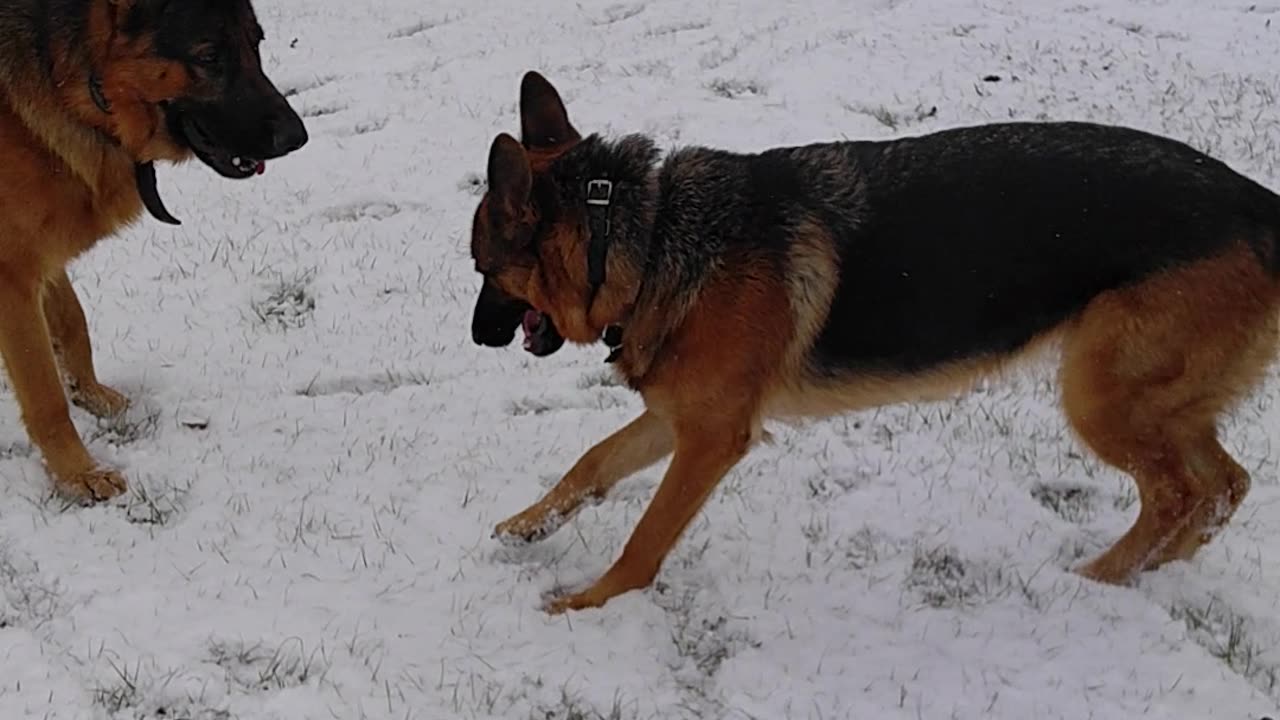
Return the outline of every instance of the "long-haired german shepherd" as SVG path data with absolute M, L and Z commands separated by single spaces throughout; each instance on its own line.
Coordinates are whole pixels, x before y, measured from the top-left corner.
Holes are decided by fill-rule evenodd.
M 176 223 L 156 193 L 154 161 L 183 161 L 193 154 L 224 177 L 245 178 L 263 171 L 263 163 L 303 147 L 308 137 L 302 121 L 262 71 L 258 49 L 263 34 L 249 0 L 5 0 L 0 3 L 0 348 L 29 436 L 41 452 L 61 493 L 79 499 L 103 499 L 124 491 L 125 483 L 119 472 L 97 466 L 72 425 L 59 372 L 60 364 L 73 402 L 100 417 L 123 411 L 127 399 L 97 381 L 83 312 L 65 271 L 67 262 L 138 217 L 144 207 L 162 221 Z
M 698 147 L 676 150 L 663 159 L 647 137 L 581 138 L 552 85 L 530 72 L 521 87 L 521 141 L 500 134 L 489 149 L 487 191 L 474 217 L 471 252 L 483 282 L 471 327 L 475 343 L 504 347 L 523 326 L 525 350 L 541 357 L 563 344 L 605 341 L 619 375 L 644 398 L 646 412 L 587 452 L 547 496 L 496 528 L 502 538 L 529 542 L 555 531 L 586 501 L 602 499 L 619 480 L 675 452 L 657 493 L 614 566 L 587 590 L 552 601 L 551 612 L 592 607 L 651 582 L 671 548 L 722 477 L 760 440 L 767 417 L 810 417 L 957 392 L 1048 339 L 1062 343 L 1062 409 L 1077 434 L 1100 458 L 1135 478 L 1143 505 L 1136 523 L 1117 543 L 1078 571 L 1101 582 L 1124 583 L 1136 572 L 1190 557 L 1231 517 L 1249 489 L 1249 476 L 1218 443 L 1215 421 L 1260 380 L 1277 350 L 1280 303 L 1280 197 L 1180 142 L 1129 129 L 1082 123 L 1012 123 L 963 128 L 883 142 L 840 142 L 739 154 Z

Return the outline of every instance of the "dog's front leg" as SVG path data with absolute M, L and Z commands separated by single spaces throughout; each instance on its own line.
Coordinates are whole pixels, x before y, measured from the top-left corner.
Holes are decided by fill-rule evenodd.
M 601 500 L 621 480 L 657 462 L 671 453 L 673 437 L 669 424 L 649 410 L 586 452 L 556 486 L 535 504 L 497 526 L 495 536 L 506 543 L 534 542 L 551 535 L 571 519 L 584 502 Z
M 682 427 L 677 431 L 674 458 L 656 493 L 618 559 L 602 577 L 586 590 L 558 598 L 548 605 L 547 610 L 552 613 L 603 606 L 609 599 L 628 591 L 648 586 L 656 576 L 665 558 L 722 478 L 747 452 L 758 435 L 749 423 L 717 424 L 707 419 L 692 420 L 699 427 Z
M 44 289 L 43 306 L 45 317 L 55 350 L 67 379 L 72 402 L 98 418 L 114 417 L 127 410 L 128 400 L 124 395 L 98 381 L 93 362 L 92 350 L 85 315 L 66 271 L 60 271 L 47 281 Z
M 69 408 L 60 379 L 49 332 L 41 305 L 41 289 L 36 282 L 24 282 L 19 273 L 7 273 L 0 266 L 0 353 L 7 368 L 29 437 L 41 452 L 54 477 L 57 488 L 62 494 L 83 500 L 102 500 L 121 494 L 127 485 L 118 472 L 98 468 L 85 447 L 70 419 Z

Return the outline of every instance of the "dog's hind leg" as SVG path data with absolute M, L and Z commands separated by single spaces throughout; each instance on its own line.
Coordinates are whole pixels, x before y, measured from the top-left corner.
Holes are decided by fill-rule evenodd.
M 1219 416 L 1260 380 L 1276 343 L 1270 283 L 1249 253 L 1233 253 L 1167 273 L 1132 288 L 1106 293 L 1090 304 L 1066 342 L 1062 378 L 1064 409 L 1074 429 L 1102 460 L 1134 476 L 1142 508 L 1134 525 L 1114 546 L 1079 570 L 1087 577 L 1110 583 L 1126 583 L 1137 572 L 1191 556 L 1229 520 L 1249 489 L 1249 475 L 1224 451 L 1215 434 Z
M 1210 336 L 1197 345 L 1188 365 L 1188 376 L 1198 375 L 1198 391 L 1193 402 L 1183 409 L 1182 417 L 1188 420 L 1178 438 L 1189 471 L 1199 482 L 1211 500 L 1183 533 L 1174 539 L 1155 559 L 1154 566 L 1173 560 L 1190 560 L 1200 547 L 1210 542 L 1231 519 L 1249 491 L 1251 483 L 1248 472 L 1228 453 L 1219 440 L 1216 419 L 1263 380 L 1280 338 L 1280 330 L 1266 313 L 1240 312 L 1219 336 Z
M 128 406 L 128 399 L 117 391 L 99 382 L 94 367 L 92 351 L 85 315 L 66 271 L 59 271 L 45 283 L 43 297 L 43 308 L 54 348 L 68 382 L 68 389 L 73 403 L 99 418 L 113 417 L 123 412 Z
M 571 519 L 585 502 L 601 500 L 621 480 L 654 464 L 671 453 L 673 445 L 673 435 L 667 422 L 651 412 L 646 412 L 586 452 L 554 488 L 533 505 L 497 526 L 495 536 L 509 543 L 537 541 L 551 535 Z
M 1226 451 L 1219 442 L 1214 426 L 1207 425 L 1194 435 L 1183 440 L 1182 447 L 1190 472 L 1200 482 L 1206 501 L 1193 510 L 1193 517 L 1184 530 L 1164 546 L 1148 566 L 1154 568 L 1173 560 L 1190 560 L 1201 547 L 1211 541 L 1231 519 L 1249 491 L 1251 482 L 1249 475 Z
M 70 419 L 69 408 L 59 376 L 51 340 L 42 309 L 38 281 L 0 267 L 0 349 L 29 435 L 42 454 L 61 493 L 79 499 L 106 499 L 124 492 L 125 480 L 115 471 L 99 469 L 85 447 Z

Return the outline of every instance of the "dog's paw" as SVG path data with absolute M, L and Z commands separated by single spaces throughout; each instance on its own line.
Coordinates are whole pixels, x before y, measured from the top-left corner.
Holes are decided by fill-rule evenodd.
M 642 570 L 636 570 L 629 566 L 625 555 L 608 572 L 586 588 L 571 592 L 563 588 L 555 591 L 544 601 L 543 608 L 548 614 L 556 615 L 568 612 L 602 607 L 615 598 L 634 591 L 640 591 L 652 584 L 653 576 Z
M 96 469 L 75 474 L 66 478 L 59 478 L 56 482 L 56 489 L 62 496 L 77 502 L 96 502 L 111 499 L 123 493 L 127 488 L 127 482 L 119 471 L 107 469 Z
M 1086 563 L 1077 566 L 1071 570 L 1079 576 L 1097 583 L 1122 587 L 1131 585 L 1137 570 L 1130 564 L 1118 563 L 1115 558 L 1108 554 L 1104 555 Z
M 520 546 L 540 541 L 548 537 L 562 527 L 566 519 L 557 513 L 543 511 L 535 506 L 498 524 L 494 530 L 493 537 L 503 544 L 509 546 Z
M 72 403 L 100 419 L 107 419 L 119 416 L 127 410 L 130 404 L 128 398 L 121 393 L 105 385 L 96 382 L 89 384 L 78 384 L 70 392 Z
M 550 615 L 559 615 L 571 611 L 577 611 L 601 607 L 608 601 L 609 597 L 601 595 L 592 588 L 582 592 L 561 595 L 548 600 L 544 605 L 544 611 Z

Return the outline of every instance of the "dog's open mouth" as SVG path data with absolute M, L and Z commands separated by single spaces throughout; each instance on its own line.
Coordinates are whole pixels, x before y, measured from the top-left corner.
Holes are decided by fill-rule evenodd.
M 555 352 L 563 345 L 564 339 L 560 334 L 549 316 L 536 310 L 529 309 L 525 312 L 521 324 L 524 334 L 523 348 L 530 353 L 539 357 L 547 356 Z
M 207 165 L 223 176 L 234 179 L 242 179 L 265 172 L 265 162 L 259 159 L 224 151 L 213 142 L 196 121 L 188 115 L 166 107 L 168 127 L 175 139 L 187 146 Z M 135 177 L 137 190 L 144 206 L 154 217 L 165 223 L 177 225 L 181 222 L 169 212 L 159 195 L 153 162 L 142 162 L 135 165 Z
M 190 116 L 183 114 L 179 119 L 177 124 L 186 143 L 200 160 L 224 177 L 235 179 L 242 179 L 265 172 L 265 161 L 261 159 L 233 153 L 223 149 L 214 142 L 196 120 Z

